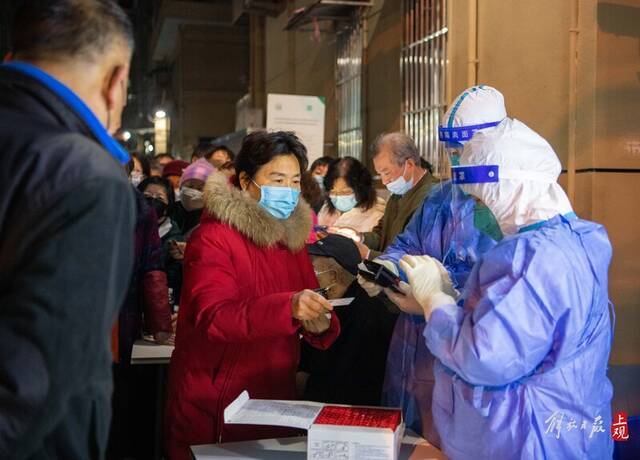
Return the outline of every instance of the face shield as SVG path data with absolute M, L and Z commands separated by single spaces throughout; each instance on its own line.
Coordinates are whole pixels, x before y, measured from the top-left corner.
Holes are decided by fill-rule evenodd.
M 460 158 L 465 147 L 477 132 L 495 128 L 504 120 L 501 120 L 466 126 L 439 127 L 439 140 L 443 142 L 452 167 L 451 175 L 452 179 L 452 215 L 455 231 L 459 234 L 466 235 L 472 230 L 463 228 L 473 223 L 473 228 L 481 231 L 498 241 L 503 238 L 496 221 L 488 207 L 477 198 L 473 198 L 473 204 L 467 203 L 469 198 L 462 185 L 472 183 L 481 183 L 490 182 L 495 175 L 497 181 L 498 170 L 497 166 L 489 166 L 478 169 L 472 166 L 460 167 Z M 455 241 L 462 238 L 454 238 Z
M 442 181 L 430 195 L 438 200 L 437 225 L 440 234 L 437 252 L 441 261 L 449 273 L 456 288 L 461 289 L 471 269 L 482 253 L 494 246 L 501 235 L 490 210 L 478 200 L 464 193 L 461 184 L 453 181 Z M 498 90 L 485 85 L 480 85 L 469 88 L 461 93 L 452 103 L 444 116 L 442 125 L 438 128 L 438 135 L 454 171 L 460 164 L 463 153 L 476 133 L 492 131 L 507 117 L 503 96 Z M 459 180 L 473 180 L 477 174 L 468 170 L 460 170 L 457 176 Z
M 444 143 L 445 151 L 449 158 L 452 166 L 456 166 L 465 144 L 473 137 L 476 132 L 494 127 L 507 117 L 503 95 L 496 89 L 486 85 L 478 85 L 465 89 L 451 104 L 443 118 L 443 122 L 438 131 L 440 141 Z
M 447 212 L 449 216 L 447 220 L 443 234 L 443 240 L 446 250 L 441 261 L 449 272 L 456 288 L 461 289 L 471 269 L 482 253 L 492 248 L 503 236 L 497 221 L 491 211 L 478 197 L 466 193 L 465 188 L 470 184 L 486 184 L 497 183 L 499 179 L 499 169 L 497 165 L 470 166 L 462 166 L 458 165 L 451 166 L 450 197 Z
M 461 283 L 465 281 L 471 269 L 479 259 L 481 255 L 495 246 L 503 237 L 497 220 L 489 207 L 476 196 L 465 192 L 469 184 L 497 184 L 499 180 L 499 169 L 497 165 L 475 166 L 459 166 L 452 167 L 452 177 L 451 184 L 452 190 L 450 243 L 442 264 L 456 267 L 454 277 Z
M 476 132 L 498 126 L 502 121 L 502 119 L 499 120 L 475 125 L 450 127 L 440 126 L 438 130 L 439 138 L 440 142 L 444 142 L 445 150 L 453 168 L 459 164 L 459 160 L 465 145 L 473 136 Z
M 446 142 L 444 144 L 444 150 L 446 155 L 449 160 L 451 166 L 457 166 L 459 163 L 459 159 L 462 153 L 464 146 L 462 143 Z

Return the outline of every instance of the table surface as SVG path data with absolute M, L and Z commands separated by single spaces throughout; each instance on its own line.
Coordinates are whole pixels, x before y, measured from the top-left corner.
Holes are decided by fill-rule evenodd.
M 139 339 L 134 344 L 132 349 L 131 362 L 132 365 L 141 364 L 168 364 L 175 347 L 172 345 L 160 345 L 144 339 Z
M 307 459 L 307 437 L 271 439 L 264 440 L 192 446 L 191 450 L 196 460 L 250 459 L 263 460 L 296 460 Z M 422 438 L 408 433 L 404 436 L 399 456 L 399 460 L 446 460 L 447 458 L 442 452 Z

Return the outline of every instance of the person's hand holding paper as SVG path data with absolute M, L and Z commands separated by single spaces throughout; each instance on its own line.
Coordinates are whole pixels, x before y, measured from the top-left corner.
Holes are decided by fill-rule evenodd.
M 292 297 L 292 317 L 301 321 L 315 320 L 320 317 L 325 317 L 325 313 L 332 311 L 333 307 L 328 300 L 321 295 L 309 289 L 298 292 Z

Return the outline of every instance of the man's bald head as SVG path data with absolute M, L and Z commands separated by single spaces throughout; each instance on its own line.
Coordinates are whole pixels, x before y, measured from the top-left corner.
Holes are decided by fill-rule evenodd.
M 93 62 L 115 51 L 126 51 L 130 55 L 133 50 L 134 42 L 131 22 L 120 6 L 114 0 L 22 0 L 16 11 L 11 30 L 12 50 L 15 58 L 28 61 L 80 60 L 86 62 Z

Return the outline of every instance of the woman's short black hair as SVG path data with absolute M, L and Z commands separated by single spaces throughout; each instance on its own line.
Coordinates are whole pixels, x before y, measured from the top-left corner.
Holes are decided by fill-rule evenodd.
M 328 166 L 331 164 L 334 159 L 332 157 L 326 156 L 322 156 L 324 157 L 317 158 L 311 165 L 309 169 L 309 170 L 312 174 L 316 167 L 325 165 Z
M 142 169 L 142 171 L 145 177 L 149 177 L 151 168 L 150 167 L 150 163 L 149 158 L 145 155 L 138 152 L 132 152 L 130 161 L 127 165 L 127 173 L 129 174 L 133 171 L 134 165 L 134 158 L 140 162 Z
M 224 151 L 227 155 L 229 159 L 228 161 L 234 161 L 235 157 L 234 153 L 230 148 L 225 145 L 219 144 L 214 144 L 211 149 L 210 152 L 205 155 L 205 157 L 208 161 L 212 157 L 215 152 L 220 151 Z
M 204 158 L 208 159 L 212 155 L 214 147 L 210 142 L 202 142 L 197 144 L 192 153 L 191 159 L 198 158 L 196 159 Z
M 235 185 L 239 187 L 240 185 L 239 179 L 240 173 L 245 172 L 249 178 L 253 179 L 260 168 L 277 156 L 284 155 L 294 155 L 298 161 L 301 172 L 306 170 L 308 164 L 307 155 L 307 150 L 298 137 L 294 133 L 280 131 L 276 132 L 258 131 L 246 136 L 243 141 L 241 149 L 235 160 L 235 164 L 236 176 L 234 180 Z
M 324 179 L 325 190 L 329 194 L 336 180 L 341 177 L 344 178 L 347 183 L 354 191 L 357 203 L 356 207 L 360 207 L 367 210 L 373 207 L 376 201 L 376 195 L 371 174 L 363 164 L 355 158 L 351 157 L 344 157 L 333 161 L 330 165 L 327 174 Z M 335 207 L 327 194 L 326 203 L 331 213 L 335 212 Z
M 158 185 L 164 188 L 166 191 L 168 199 L 168 209 L 173 209 L 175 202 L 175 196 L 174 191 L 171 185 L 167 179 L 162 177 L 152 176 L 145 179 L 138 185 L 138 189 L 143 195 L 148 186 L 153 185 Z

